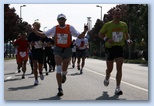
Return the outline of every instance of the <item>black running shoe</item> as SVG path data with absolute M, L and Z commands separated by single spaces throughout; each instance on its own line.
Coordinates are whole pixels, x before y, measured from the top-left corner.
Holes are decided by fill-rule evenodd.
M 77 66 L 78 70 L 80 70 L 80 65 Z
M 33 74 L 33 71 L 30 73 Z
M 63 95 L 63 91 L 62 88 L 58 88 L 58 94 L 56 95 L 61 96 Z
M 52 69 L 50 67 L 49 71 L 50 73 Z
M 40 73 L 40 79 L 43 80 L 44 80 L 44 76 L 43 73 Z
M 55 71 L 55 67 L 53 67 L 53 73 Z
M 81 75 L 83 72 L 81 68 L 80 73 Z
M 22 71 L 19 69 L 18 72 L 19 73 Z
M 37 81 L 39 80 L 35 80 L 34 85 L 37 86 L 39 82 Z
M 65 83 L 66 79 L 66 75 L 62 75 L 62 83 Z
M 76 66 L 73 64 L 72 67 L 73 68 Z
M 25 79 L 25 75 L 23 73 L 22 78 L 23 79 Z
M 120 89 L 116 88 L 118 89 L 115 89 L 115 95 L 122 95 L 123 93 Z

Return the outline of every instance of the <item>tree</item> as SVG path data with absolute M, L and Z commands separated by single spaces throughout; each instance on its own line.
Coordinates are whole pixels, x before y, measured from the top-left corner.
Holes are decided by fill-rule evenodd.
M 15 39 L 17 37 L 18 31 L 19 17 L 16 13 L 15 15 L 15 9 L 13 8 L 9 8 L 9 4 L 4 4 L 4 42 L 7 42 L 9 38 L 9 40 L 11 40 Z
M 112 8 L 106 13 L 108 14 L 104 14 L 104 16 L 103 21 L 99 21 L 97 20 L 94 26 L 94 28 L 92 28 L 92 33 L 90 33 L 90 36 L 92 39 L 93 44 L 98 46 L 100 45 L 98 43 L 100 39 L 96 36 L 94 35 L 98 35 L 98 33 L 100 29 L 100 27 L 104 25 L 104 23 L 105 23 L 112 20 L 112 11 L 117 7 L 121 9 L 122 11 L 122 21 L 126 22 L 128 26 L 128 28 L 131 38 L 133 41 L 134 42 L 130 49 L 130 46 L 129 48 L 127 44 L 125 50 L 130 50 L 130 56 L 132 55 L 131 53 L 137 49 L 138 50 L 143 51 L 143 50 L 147 52 L 147 53 L 144 54 L 148 54 L 148 6 L 147 4 L 123 4 L 119 5 L 115 5 L 117 6 Z M 141 43 L 144 38 L 144 45 L 145 46 L 141 45 Z M 95 39 L 97 43 L 95 44 L 95 40 L 94 42 Z M 147 57 L 146 58 L 147 60 Z
M 21 17 L 20 19 L 19 16 L 14 12 L 17 11 L 13 8 L 10 8 L 9 5 L 11 4 L 4 4 L 4 42 L 7 42 L 8 40 L 12 40 L 12 41 L 17 38 L 17 36 L 20 34 L 18 33 L 25 32 L 29 34 L 31 31 L 31 25 L 26 22 L 27 21 L 22 21 Z

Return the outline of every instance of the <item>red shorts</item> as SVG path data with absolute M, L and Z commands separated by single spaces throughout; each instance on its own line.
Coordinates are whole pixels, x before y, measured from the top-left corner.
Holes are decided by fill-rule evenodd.
M 20 63 L 23 61 L 28 61 L 28 53 L 29 52 L 25 51 L 20 52 L 20 50 L 17 54 L 17 62 Z

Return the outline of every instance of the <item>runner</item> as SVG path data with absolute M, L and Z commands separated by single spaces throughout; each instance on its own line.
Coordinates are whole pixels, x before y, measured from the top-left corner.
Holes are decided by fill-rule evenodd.
M 75 66 L 76 58 L 76 48 L 75 39 L 73 39 L 72 44 L 72 59 L 71 57 L 72 63 L 72 68 L 76 67 Z
M 32 29 L 38 36 L 45 37 L 47 36 L 54 37 L 56 47 L 54 48 L 55 62 L 56 60 L 57 70 L 56 76 L 58 85 L 58 96 L 62 96 L 63 95 L 62 82 L 63 84 L 66 80 L 66 77 L 68 65 L 72 55 L 72 50 L 70 46 L 71 46 L 72 40 L 72 36 L 80 38 L 84 38 L 85 35 L 88 29 L 88 27 L 86 26 L 84 27 L 84 31 L 80 34 L 74 27 L 68 24 L 65 24 L 66 20 L 67 20 L 65 15 L 63 14 L 59 14 L 57 18 L 57 20 L 59 24 L 60 25 L 57 25 L 50 29 L 46 32 L 45 33 L 45 34 L 41 32 L 37 31 L 35 27 Z
M 41 81 L 42 80 L 44 80 L 44 76 L 42 72 L 43 70 L 43 63 L 44 57 L 43 44 L 44 40 L 43 38 L 38 36 L 33 32 L 31 33 L 30 33 L 28 37 L 28 41 L 30 45 L 32 48 L 31 53 L 32 51 L 33 63 L 33 70 L 35 79 L 34 84 L 34 85 L 38 85 L 39 84 L 38 77 L 38 73 L 37 68 L 39 71 Z M 42 31 L 38 29 L 40 29 L 40 23 L 38 22 L 34 22 L 33 25 L 34 28 L 37 28 L 35 29 L 41 32 Z
M 21 68 L 18 63 L 17 58 L 17 48 L 15 46 L 15 54 L 17 66 L 18 73 L 22 72 L 21 71 L 20 68 Z M 14 42 L 18 39 L 20 38 L 20 34 L 19 34 L 17 39 L 14 40 Z
M 77 67 L 79 71 L 80 69 L 80 74 L 84 73 L 83 72 L 83 68 L 85 64 L 86 54 L 86 49 L 89 48 L 88 39 L 87 38 L 79 39 L 77 37 L 76 42 L 77 50 L 76 54 L 77 58 Z M 80 61 L 81 63 L 81 70 L 80 67 Z M 81 61 L 82 58 L 82 63 Z
M 51 71 L 51 69 L 54 73 L 56 64 L 55 61 L 55 57 L 53 51 L 55 47 L 55 44 L 53 39 L 51 38 L 49 38 L 49 40 L 51 44 L 51 55 L 50 53 L 51 57 L 51 66 L 49 70 L 50 73 Z
M 33 74 L 33 62 L 32 51 L 31 50 L 32 48 L 30 46 L 29 51 L 29 55 L 28 53 L 29 59 L 29 63 L 31 67 L 31 74 Z
M 126 39 L 128 44 L 131 44 L 132 42 L 128 33 L 128 28 L 126 23 L 121 21 L 121 10 L 119 8 L 115 8 L 113 11 L 113 20 L 104 24 L 104 25 L 101 29 L 99 33 L 99 37 L 105 41 L 106 55 L 106 65 L 107 63 L 106 76 L 104 81 L 104 85 L 107 86 L 109 85 L 110 72 L 111 73 L 113 69 L 113 64 L 115 59 L 117 72 L 116 77 L 116 85 L 115 94 L 120 95 L 124 94 L 123 93 L 121 89 L 120 90 L 120 85 L 122 77 L 122 73 L 123 55 L 123 47 L 125 43 L 125 39 Z
M 54 45 L 54 41 L 50 38 L 46 38 L 46 42 L 45 51 L 44 63 L 44 67 L 46 71 L 46 75 L 48 75 L 47 67 L 47 63 L 49 67 L 49 72 L 51 72 L 51 68 L 55 67 L 55 64 L 53 67 L 52 61 L 53 63 L 52 58 L 54 58 L 52 55 L 52 46 Z
M 23 71 L 22 78 L 23 80 L 25 77 L 26 68 L 26 64 L 28 60 L 28 51 L 29 47 L 27 39 L 26 40 L 27 33 L 21 33 L 20 36 L 21 37 L 14 42 L 14 46 L 17 50 L 17 58 L 18 70 L 21 66 L 22 68 L 22 73 Z M 19 70 L 18 71 L 19 73 Z

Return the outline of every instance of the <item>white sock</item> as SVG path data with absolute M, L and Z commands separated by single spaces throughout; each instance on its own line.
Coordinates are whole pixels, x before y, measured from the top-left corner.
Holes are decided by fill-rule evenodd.
M 116 89 L 120 89 L 120 86 L 117 86 Z

